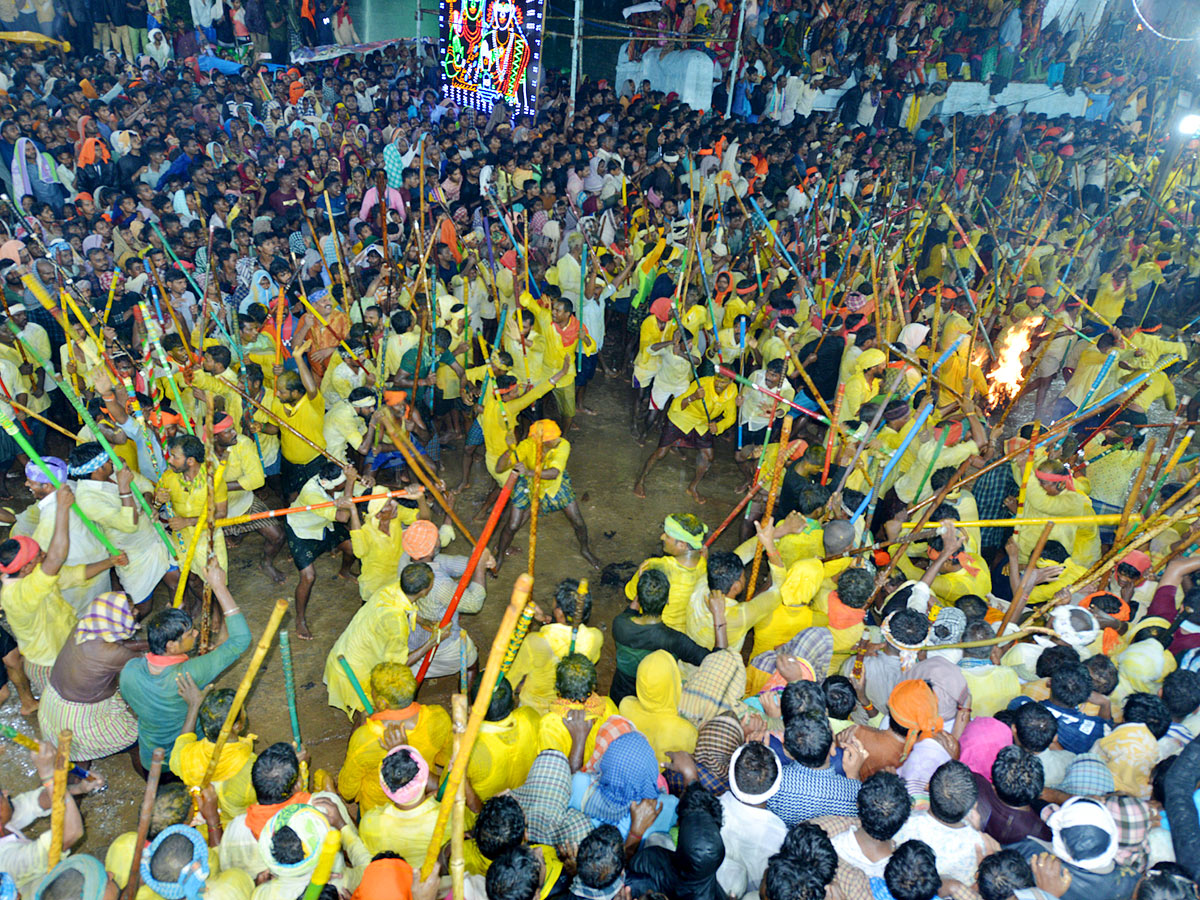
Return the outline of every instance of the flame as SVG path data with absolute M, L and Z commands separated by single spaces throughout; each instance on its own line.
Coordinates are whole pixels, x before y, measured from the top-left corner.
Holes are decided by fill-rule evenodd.
M 987 376 L 990 384 L 987 400 L 988 409 L 995 409 L 1002 403 L 1012 400 L 1019 391 L 1024 370 L 1023 355 L 1029 350 L 1033 333 L 1043 322 L 1042 316 L 1025 319 L 1006 336 L 997 349 L 997 360 L 996 365 Z

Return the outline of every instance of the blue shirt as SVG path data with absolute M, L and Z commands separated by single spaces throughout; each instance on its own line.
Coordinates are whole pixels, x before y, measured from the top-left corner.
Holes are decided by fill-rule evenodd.
M 839 774 L 830 767 L 814 769 L 793 762 L 783 768 L 779 791 L 767 802 L 767 808 L 789 826 L 820 816 L 829 815 L 858 816 L 857 797 L 862 783 Z

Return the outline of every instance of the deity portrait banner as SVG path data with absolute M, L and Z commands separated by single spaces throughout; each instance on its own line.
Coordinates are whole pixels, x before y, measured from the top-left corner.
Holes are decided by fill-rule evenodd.
M 513 114 L 535 114 L 542 46 L 544 0 L 441 0 L 439 20 L 439 49 L 445 95 L 460 105 L 488 111 L 500 100 L 504 100 Z

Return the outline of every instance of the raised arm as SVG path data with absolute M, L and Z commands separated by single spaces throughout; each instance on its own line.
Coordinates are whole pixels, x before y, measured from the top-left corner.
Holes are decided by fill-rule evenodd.
M 319 394 L 320 386 L 318 381 L 305 361 L 305 353 L 311 346 L 311 341 L 305 339 L 293 354 L 297 369 L 309 399 L 315 399 Z
M 56 490 L 56 507 L 54 532 L 42 563 L 42 571 L 47 575 L 53 576 L 58 574 L 65 562 L 70 549 L 69 522 L 70 509 L 74 502 L 74 495 L 70 487 L 65 483 Z

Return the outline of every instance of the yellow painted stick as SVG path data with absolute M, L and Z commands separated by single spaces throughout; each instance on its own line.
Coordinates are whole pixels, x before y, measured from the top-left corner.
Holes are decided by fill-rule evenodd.
M 51 826 L 51 839 L 48 854 L 48 868 L 53 869 L 58 863 L 61 857 L 63 837 L 65 825 L 65 799 L 68 774 L 71 768 L 69 757 L 72 735 L 71 730 L 61 730 L 59 737 L 52 787 Z
M 1042 525 L 1048 522 L 1066 525 L 1085 525 L 1089 524 L 1104 525 L 1118 524 L 1122 518 L 1121 514 L 1099 514 L 1091 516 L 1059 517 L 1045 517 L 990 519 L 955 522 L 955 527 L 1000 527 L 1034 525 Z M 1139 522 L 1143 517 L 1139 514 L 1130 514 L 1129 522 Z M 915 527 L 913 522 L 906 522 L 901 525 L 902 530 Z
M 175 595 L 173 599 L 173 608 L 181 608 L 184 592 L 195 554 L 199 544 L 199 539 L 205 528 L 208 512 L 206 504 L 198 517 L 185 557 Z M 222 462 L 217 471 L 214 481 L 223 478 L 226 463 Z

